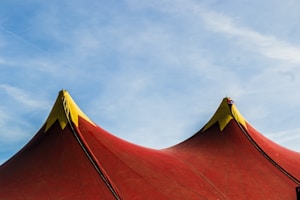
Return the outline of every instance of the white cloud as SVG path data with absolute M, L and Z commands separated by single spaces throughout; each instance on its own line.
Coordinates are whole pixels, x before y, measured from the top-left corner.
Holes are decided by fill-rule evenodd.
M 252 51 L 257 51 L 261 54 L 267 57 L 272 59 L 281 60 L 285 62 L 290 62 L 296 64 L 300 64 L 300 47 L 294 46 L 271 35 L 265 35 L 260 33 L 245 26 L 236 24 L 233 19 L 223 14 L 218 13 L 211 11 L 209 12 L 202 12 L 201 15 L 208 28 L 212 31 L 224 34 L 231 36 L 233 41 L 237 39 L 241 46 L 245 46 Z
M 139 4 L 135 1 L 131 1 L 132 5 L 136 4 L 144 7 L 154 7 L 163 12 L 172 14 L 184 21 L 192 27 L 196 27 L 200 28 L 202 21 L 210 32 L 211 31 L 222 34 L 233 42 L 238 42 L 240 46 L 246 48 L 250 51 L 256 52 L 268 58 L 269 58 L 295 64 L 300 64 L 300 46 L 295 46 L 287 41 L 282 40 L 273 35 L 266 35 L 247 26 L 247 21 L 246 24 L 241 24 L 242 20 L 237 21 L 224 13 L 214 11 L 212 8 L 198 2 L 191 0 L 178 0 L 171 3 L 169 1 L 153 2 L 145 4 Z M 138 5 L 134 7 L 140 8 Z
M 291 129 L 277 132 L 269 133 L 271 134 L 266 134 L 266 138 L 267 137 L 272 140 L 278 144 L 285 146 L 287 148 L 289 148 L 294 150 L 300 152 L 299 142 L 300 138 L 300 128 L 294 128 L 296 129 Z
M 5 90 L 8 95 L 20 103 L 26 106 L 33 107 L 31 108 L 45 109 L 49 108 L 49 103 L 45 101 L 42 101 L 38 95 L 36 95 L 35 96 L 39 98 L 35 99 L 33 97 L 34 95 L 29 93 L 19 88 L 12 86 L 4 84 L 1 84 L 0 87 L 1 89 Z
M 14 144 L 21 143 L 30 138 L 31 133 L 28 133 L 28 130 L 22 130 L 22 126 L 26 128 L 26 125 L 14 115 L 10 115 L 9 109 L 4 108 L 0 106 L 0 130 L 2 130 L 0 134 L 0 142 L 1 146 L 7 146 L 7 148 L 9 148 L 7 144 Z M 1 149 L 0 152 L 1 150 L 3 151 L 5 149 Z

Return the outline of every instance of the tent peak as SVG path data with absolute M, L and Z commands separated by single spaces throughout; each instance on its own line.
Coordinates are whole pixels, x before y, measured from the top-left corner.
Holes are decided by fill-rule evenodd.
M 46 125 L 45 132 L 53 125 L 56 120 L 58 121 L 62 129 L 64 129 L 65 128 L 67 124 L 72 122 L 74 125 L 78 126 L 78 118 L 79 116 L 94 125 L 95 125 L 83 112 L 77 105 L 72 98 L 68 92 L 68 91 L 64 89 L 60 91 L 52 109 L 46 121 Z
M 215 113 L 212 117 L 204 127 L 202 131 L 203 132 L 209 128 L 214 124 L 217 122 L 218 122 L 220 130 L 222 131 L 232 119 L 233 119 L 243 126 L 246 130 L 247 128 L 246 121 L 242 115 L 240 113 L 236 107 L 233 100 L 231 98 L 227 97 L 225 97 L 222 101 L 220 105 Z

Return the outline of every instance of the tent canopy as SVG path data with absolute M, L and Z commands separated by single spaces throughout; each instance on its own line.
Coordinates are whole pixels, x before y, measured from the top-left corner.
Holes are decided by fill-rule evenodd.
M 55 103 L 45 123 L 28 144 L 0 167 L 0 199 L 102 199 L 106 200 L 113 199 L 133 200 L 137 199 L 190 199 L 225 199 L 265 199 L 279 200 L 286 199 L 296 199 L 295 189 L 300 183 L 300 153 L 289 150 L 269 140 L 252 127 L 239 112 L 233 101 L 228 98 L 224 98 L 216 112 L 208 122 L 201 130 L 188 139 L 174 146 L 164 149 L 158 150 L 142 147 L 128 142 L 116 137 L 104 130 L 87 117 L 76 104 L 67 91 L 61 90 Z

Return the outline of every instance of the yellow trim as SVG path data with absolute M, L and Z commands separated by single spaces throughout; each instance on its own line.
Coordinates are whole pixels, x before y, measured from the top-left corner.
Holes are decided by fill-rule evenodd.
M 73 122 L 78 128 L 78 116 L 82 117 L 83 118 L 87 121 L 94 125 L 95 125 L 82 111 L 77 105 L 69 94 L 66 90 L 61 90 L 63 91 L 60 91 L 56 101 L 46 121 L 45 133 L 53 124 L 57 119 L 62 129 L 64 129 L 69 122 Z
M 242 115 L 241 115 L 239 111 L 234 104 L 233 104 L 231 108 L 232 116 L 233 114 L 234 119 L 236 119 L 236 121 L 240 123 L 246 130 L 247 128 L 246 121 Z
M 217 122 L 218 122 L 220 130 L 223 131 L 223 130 L 228 124 L 232 119 L 234 119 L 239 123 L 247 130 L 246 121 L 242 115 L 240 113 L 234 104 L 231 105 L 231 109 L 228 102 L 231 100 L 228 98 L 224 98 L 219 107 L 213 116 L 209 121 L 204 127 L 202 131 L 203 132 L 209 128 Z

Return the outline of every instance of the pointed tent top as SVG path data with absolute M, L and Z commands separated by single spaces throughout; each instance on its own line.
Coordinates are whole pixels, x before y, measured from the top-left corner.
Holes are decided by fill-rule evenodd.
M 232 119 L 234 119 L 239 123 L 246 129 L 247 129 L 246 121 L 242 115 L 240 113 L 234 104 L 234 101 L 228 97 L 227 97 L 225 98 L 224 98 L 217 110 L 213 116 L 209 121 L 204 127 L 202 131 L 203 132 L 209 128 L 214 124 L 217 122 L 218 122 L 220 130 L 222 131 Z
M 51 111 L 46 121 L 46 125 L 45 132 L 53 125 L 57 119 L 62 129 L 64 129 L 68 123 L 73 122 L 77 127 L 78 125 L 78 116 L 79 116 L 94 125 L 95 125 L 82 111 L 77 105 L 69 94 L 66 90 L 61 90 Z

